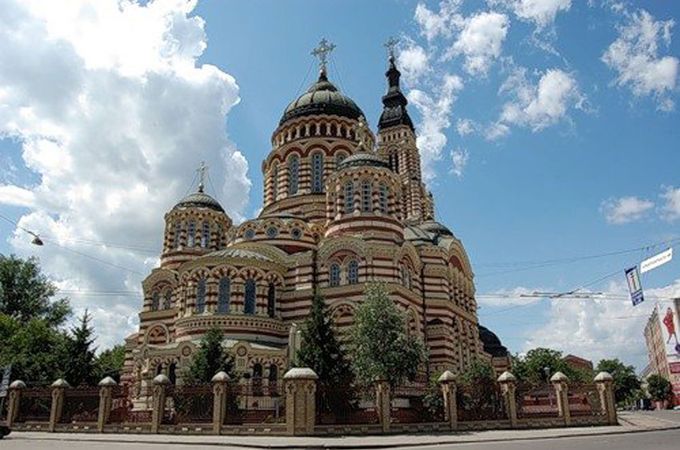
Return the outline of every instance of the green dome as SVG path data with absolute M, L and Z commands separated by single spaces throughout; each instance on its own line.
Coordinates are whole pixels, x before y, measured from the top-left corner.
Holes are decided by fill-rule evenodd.
M 312 85 L 306 92 L 288 105 L 278 125 L 280 125 L 289 120 L 300 117 L 312 115 L 336 115 L 353 119 L 357 119 L 364 115 L 362 111 L 353 100 L 340 92 L 335 85 L 328 81 L 326 74 L 322 71 L 317 82 Z

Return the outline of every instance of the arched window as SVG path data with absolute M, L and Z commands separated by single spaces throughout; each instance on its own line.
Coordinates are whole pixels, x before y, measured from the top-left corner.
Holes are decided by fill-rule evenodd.
M 319 193 L 323 192 L 323 153 L 316 153 L 312 155 L 312 193 Z
M 354 209 L 354 187 L 352 181 L 346 183 L 344 191 L 344 206 L 345 214 L 351 214 Z
M 391 152 L 389 155 L 389 164 L 392 169 L 395 173 L 399 173 L 399 163 L 398 154 L 395 152 Z
M 159 308 L 160 296 L 158 292 L 157 291 L 152 294 L 152 299 L 151 310 L 153 311 L 157 311 Z
M 347 270 L 347 276 L 348 284 L 357 284 L 358 282 L 358 263 L 356 260 L 352 260 L 348 263 Z
M 195 221 L 189 222 L 187 237 L 187 246 L 192 248 L 195 244 L 195 232 L 196 230 Z
M 177 221 L 175 224 L 174 235 L 174 240 L 173 245 L 174 243 L 174 248 L 177 249 L 180 247 L 181 229 L 182 225 L 181 221 Z
M 371 207 L 371 183 L 368 181 L 363 181 L 361 185 L 361 206 L 362 212 L 371 212 L 372 208 Z
M 196 296 L 196 313 L 202 313 L 205 311 L 206 293 L 206 282 L 205 278 L 201 278 L 197 283 Z
M 288 172 L 289 178 L 288 191 L 289 195 L 293 195 L 298 192 L 299 184 L 299 157 L 296 155 L 292 155 L 288 160 Z
M 252 389 L 253 395 L 262 395 L 262 384 L 263 368 L 260 363 L 256 363 L 253 367 L 252 384 Z
M 227 277 L 222 277 L 219 282 L 218 295 L 217 313 L 222 314 L 226 314 L 229 312 L 230 300 L 230 279 Z
M 336 167 L 336 169 L 345 158 L 346 158 L 346 154 L 342 152 L 338 152 L 340 153 L 336 153 L 335 157 L 335 161 Z
M 380 209 L 381 213 L 386 214 L 388 213 L 388 191 L 389 193 L 387 186 L 383 184 L 380 184 L 379 189 L 379 201 Z
M 270 395 L 278 393 L 278 366 L 275 364 L 271 364 L 269 367 L 269 376 L 268 378 Z
M 171 384 L 174 385 L 176 384 L 176 363 L 174 362 L 169 365 L 168 372 L 168 377 L 170 381 Z
M 340 284 L 340 274 L 341 272 L 339 264 L 335 263 L 332 263 L 329 268 L 329 285 L 332 287 L 339 286 Z
M 268 317 L 275 317 L 276 307 L 276 288 L 274 283 L 269 283 L 268 289 L 267 300 L 268 300 L 267 305 Z
M 202 225 L 201 241 L 200 244 L 202 248 L 205 248 L 209 246 L 210 240 L 210 232 L 209 225 L 207 221 L 204 221 Z
M 168 288 L 164 293 L 164 298 L 163 305 L 162 309 L 170 309 L 172 306 L 172 290 Z
M 276 201 L 278 196 L 278 176 L 279 178 L 278 169 L 278 165 L 274 165 L 272 169 L 272 197 L 274 201 Z
M 254 279 L 247 279 L 245 283 L 245 290 L 244 295 L 245 299 L 244 308 L 244 314 L 255 314 L 256 304 L 256 287 Z

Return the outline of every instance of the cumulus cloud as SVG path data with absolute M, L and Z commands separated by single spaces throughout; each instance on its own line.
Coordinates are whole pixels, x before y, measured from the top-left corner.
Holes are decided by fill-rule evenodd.
M 432 11 L 423 3 L 419 3 L 416 8 L 414 18 L 419 26 L 422 35 L 424 35 L 429 42 L 439 36 L 447 37 L 451 36 L 455 28 L 463 19 L 459 12 L 462 0 L 443 0 L 439 5 L 439 12 Z
M 471 75 L 486 75 L 490 66 L 501 54 L 502 46 L 507 34 L 509 26 L 509 21 L 506 15 L 495 12 L 481 12 L 466 18 L 461 31 L 456 40 L 447 52 L 445 58 L 454 57 L 460 55 L 464 55 L 464 68 Z
M 652 96 L 656 99 L 658 109 L 666 111 L 674 110 L 674 102 L 671 96 L 675 90 L 678 76 L 679 59 L 674 56 L 659 56 L 659 49 L 661 45 L 668 47 L 671 41 L 671 30 L 675 23 L 672 19 L 667 21 L 657 20 L 645 10 L 639 10 L 633 13 L 625 13 L 626 22 L 618 27 L 618 37 L 607 49 L 602 56 L 601 60 L 618 74 L 615 80 L 616 86 L 629 88 L 636 97 Z
M 609 224 L 623 224 L 633 222 L 642 219 L 648 212 L 654 208 L 654 203 L 649 200 L 643 199 L 633 196 L 629 196 L 618 198 L 611 198 L 602 202 L 600 210 Z
M 461 178 L 464 170 L 467 165 L 469 158 L 469 152 L 465 149 L 459 148 L 451 151 L 452 168 L 451 172 L 459 178 Z
M 429 57 L 424 48 L 413 43 L 409 43 L 407 47 L 400 51 L 397 60 L 397 64 L 405 79 L 408 85 L 412 85 L 418 82 L 422 76 L 426 74 L 429 70 Z
M 476 128 L 476 124 L 472 120 L 465 118 L 461 119 L 457 119 L 456 126 L 457 133 L 461 136 L 465 136 L 470 134 L 474 132 Z
M 417 143 L 421 155 L 423 176 L 426 182 L 432 180 L 435 175 L 434 164 L 442 158 L 442 153 L 447 142 L 447 138 L 444 132 L 451 124 L 451 113 L 457 94 L 463 87 L 463 83 L 460 77 L 448 73 L 443 79 L 437 90 L 438 96 L 434 96 L 418 89 L 412 89 L 407 96 L 408 100 L 419 112 L 422 118 L 417 127 L 418 132 Z
M 604 291 L 605 295 L 601 298 L 581 299 L 563 299 L 551 300 L 548 317 L 543 325 L 531 331 L 524 347 L 524 351 L 537 347 L 548 347 L 574 354 L 596 361 L 603 358 L 619 357 L 630 364 L 635 364 L 638 369 L 642 369 L 647 363 L 647 356 L 643 334 L 644 327 L 657 299 L 664 301 L 669 298 L 680 296 L 680 278 L 665 287 L 645 289 L 646 301 L 634 308 L 630 302 L 627 289 L 624 282 L 612 282 Z
M 492 0 L 488 3 L 495 6 L 503 6 L 512 11 L 516 16 L 522 20 L 533 23 L 540 29 L 541 29 L 553 24 L 558 13 L 562 11 L 568 11 L 571 6 L 571 0 Z
M 214 66 L 196 62 L 207 46 L 203 19 L 192 14 L 196 1 L 158 0 L 142 4 L 131 0 L 104 0 L 93 2 L 83 0 L 63 3 L 34 1 L 6 1 L 0 9 L 0 135 L 20 141 L 23 163 L 40 181 L 32 187 L 10 184 L 0 186 L 0 202 L 27 206 L 31 210 L 19 220 L 20 225 L 47 237 L 43 248 L 29 247 L 26 236 L 17 231 L 10 243 L 19 254 L 40 256 L 44 267 L 65 289 L 86 292 L 71 298 L 78 313 L 87 307 L 92 312 L 101 347 L 112 346 L 133 330 L 142 298 L 88 295 L 86 291 L 139 291 L 141 278 L 156 264 L 156 259 L 134 249 L 86 244 L 91 241 L 117 243 L 160 251 L 163 229 L 163 214 L 185 193 L 193 174 L 191 169 L 204 159 L 210 167 L 217 197 L 234 218 L 240 220 L 250 186 L 246 160 L 227 138 L 224 121 L 231 108 L 239 102 L 238 87 L 233 77 Z
M 665 220 L 672 221 L 680 219 L 680 187 L 676 188 L 672 186 L 665 186 L 661 195 L 661 197 L 664 203 L 661 209 L 661 215 Z
M 515 68 L 500 88 L 499 93 L 510 95 L 511 100 L 503 105 L 501 114 L 497 122 L 491 126 L 487 133 L 487 138 L 492 139 L 506 135 L 509 131 L 510 126 L 515 125 L 528 128 L 536 132 L 568 118 L 568 112 L 573 109 L 586 110 L 585 97 L 580 91 L 578 84 L 573 75 L 558 69 L 550 69 L 540 75 L 540 79 L 533 85 L 528 78 L 526 68 Z

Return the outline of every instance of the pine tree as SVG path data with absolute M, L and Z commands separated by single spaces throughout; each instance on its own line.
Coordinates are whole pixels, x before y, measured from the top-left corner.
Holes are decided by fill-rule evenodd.
M 89 385 L 93 385 L 99 380 L 96 380 L 97 370 L 95 356 L 95 350 L 92 346 L 95 340 L 93 333 L 93 329 L 90 325 L 91 317 L 86 309 L 80 320 L 80 325 L 71 329 L 67 344 L 66 345 L 68 362 L 65 367 L 64 373 L 64 377 L 72 386 L 76 386 L 84 384 Z
M 421 339 L 415 336 L 408 335 L 406 331 L 406 319 L 404 314 L 398 310 L 394 303 L 388 296 L 383 286 L 379 284 L 373 284 L 367 286 L 363 303 L 358 308 L 350 338 L 350 346 L 354 368 L 358 379 L 362 384 L 369 385 L 374 383 L 376 379 L 385 379 L 395 386 L 407 379 L 414 379 L 420 367 L 424 363 L 426 356 L 424 344 Z
M 197 384 L 210 382 L 214 375 L 220 371 L 224 371 L 229 375 L 231 379 L 235 379 L 234 362 L 233 358 L 224 348 L 222 344 L 224 336 L 222 331 L 217 328 L 211 328 L 206 332 L 202 338 L 196 353 L 192 358 L 190 363 L 185 373 L 185 377 L 188 384 Z

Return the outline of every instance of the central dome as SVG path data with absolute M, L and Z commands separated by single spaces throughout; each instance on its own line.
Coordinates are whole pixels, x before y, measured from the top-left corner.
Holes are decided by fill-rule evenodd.
M 336 115 L 353 119 L 357 119 L 364 115 L 362 111 L 353 100 L 340 92 L 335 85 L 328 81 L 325 71 L 322 71 L 317 82 L 312 85 L 306 92 L 288 105 L 278 125 L 280 125 L 289 120 L 300 117 L 319 114 L 332 115 Z

